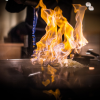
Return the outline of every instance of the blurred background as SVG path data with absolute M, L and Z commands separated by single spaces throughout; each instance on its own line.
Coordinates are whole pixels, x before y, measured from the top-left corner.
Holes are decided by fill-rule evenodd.
M 5 9 L 6 5 L 6 4 L 8 0 L 0 0 L 0 43 L 4 43 L 4 38 L 8 37 L 8 34 L 11 29 L 21 22 L 25 21 L 26 15 L 26 9 L 25 9 L 22 11 L 18 13 L 10 13 Z
M 89 56 L 90 54 L 86 52 L 86 51 L 90 49 L 91 50 L 96 53 L 100 55 L 100 1 L 98 0 L 73 0 L 73 4 L 77 4 L 86 5 L 87 2 L 90 2 L 92 7 L 89 10 L 89 6 L 87 9 L 85 13 L 84 19 L 83 22 L 83 31 L 84 35 L 88 41 L 89 43 L 81 49 L 81 53 L 79 54 L 83 55 L 87 55 Z M 7 12 L 5 8 L 6 4 L 9 1 L 7 0 L 0 0 L 0 44 L 5 43 L 9 43 L 8 37 L 8 33 L 9 33 L 11 29 L 20 23 L 25 21 L 26 15 L 26 8 L 18 13 L 11 13 Z M 73 9 L 72 7 L 70 22 L 70 24 L 74 27 L 76 22 L 75 21 L 75 14 L 73 10 Z M 0 56 L 2 55 L 1 52 L 2 53 L 0 50 Z M 0 45 L 0 49 L 2 46 L 3 45 Z
M 81 53 L 82 55 L 86 55 L 90 56 L 90 54 L 86 52 L 88 49 L 89 49 L 96 53 L 100 55 L 100 9 L 99 11 L 100 7 L 100 1 L 98 0 L 73 0 L 73 4 L 77 4 L 86 5 L 87 2 L 90 2 L 91 4 L 92 7 L 93 5 L 94 10 L 90 9 L 89 11 L 89 6 L 87 9 L 84 16 L 83 23 L 83 33 L 86 38 L 87 39 L 89 43 L 81 49 Z M 73 13 L 74 11 L 72 10 L 71 18 L 70 22 L 74 27 L 75 23 L 75 13 Z

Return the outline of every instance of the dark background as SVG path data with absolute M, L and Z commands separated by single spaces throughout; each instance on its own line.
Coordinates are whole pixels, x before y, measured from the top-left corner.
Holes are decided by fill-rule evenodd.
M 93 7 L 94 7 L 94 11 L 89 11 L 88 9 L 86 10 L 83 22 L 83 29 L 84 35 L 88 41 L 89 43 L 85 46 L 82 48 L 81 53 L 82 55 L 86 55 L 86 51 L 89 49 L 93 49 L 93 52 L 95 52 L 99 54 L 100 54 L 100 1 L 98 0 L 73 0 L 73 4 L 78 4 L 85 5 L 86 2 L 90 2 Z M 5 0 L 0 0 L 0 43 L 4 43 L 4 41 L 5 43 L 4 38 L 7 38 L 8 37 L 8 33 L 12 28 L 18 24 L 23 21 L 25 21 L 26 15 L 26 9 L 25 9 L 22 11 L 18 13 L 10 13 L 5 10 L 5 6 L 7 1 Z M 75 22 L 75 14 L 72 8 L 71 17 L 70 23 L 74 28 Z

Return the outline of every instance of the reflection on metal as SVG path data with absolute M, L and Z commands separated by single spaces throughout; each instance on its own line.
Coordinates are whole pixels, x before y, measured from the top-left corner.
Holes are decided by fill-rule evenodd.
M 86 52 L 86 54 L 91 54 L 88 52 Z
M 50 80 L 48 78 L 46 81 L 42 81 L 42 83 L 45 87 L 46 86 L 50 83 Z
M 89 49 L 91 51 L 94 49 Z
M 89 67 L 89 70 L 94 70 L 96 68 L 92 67 Z
M 91 6 L 91 3 L 90 2 L 86 2 L 86 6 L 89 7 Z
M 60 94 L 60 90 L 58 89 L 56 89 L 55 92 L 52 90 L 48 90 L 50 91 L 44 90 L 43 92 L 47 94 L 51 94 L 55 96 L 56 100 L 61 100 Z
M 28 77 L 36 75 L 41 73 L 42 72 L 38 72 L 30 74 L 29 73 Z

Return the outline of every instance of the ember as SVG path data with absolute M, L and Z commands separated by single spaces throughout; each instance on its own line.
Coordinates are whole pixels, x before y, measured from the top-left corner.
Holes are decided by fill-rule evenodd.
M 38 61 L 41 65 L 46 65 L 50 63 L 59 63 L 62 67 L 65 62 L 67 67 L 68 63 L 67 59 L 69 55 L 70 55 L 71 58 L 75 57 L 71 55 L 69 54 L 71 53 L 73 49 L 75 53 L 79 53 L 79 49 L 88 43 L 88 42 L 83 35 L 82 24 L 83 19 L 86 8 L 86 6 L 82 6 L 79 4 L 73 4 L 74 10 L 74 11 L 76 14 L 76 23 L 75 28 L 72 27 L 67 20 L 62 14 L 62 10 L 58 7 L 55 7 L 54 10 L 50 9 L 47 9 L 45 4 L 44 4 L 42 0 L 40 0 L 40 1 L 36 8 L 41 7 L 41 16 L 43 19 L 47 24 L 46 29 L 45 27 L 46 33 L 43 37 L 42 37 L 40 41 L 36 43 L 37 47 L 37 49 L 33 51 L 36 52 L 33 55 L 32 62 Z M 63 34 L 64 36 L 64 41 L 62 38 Z

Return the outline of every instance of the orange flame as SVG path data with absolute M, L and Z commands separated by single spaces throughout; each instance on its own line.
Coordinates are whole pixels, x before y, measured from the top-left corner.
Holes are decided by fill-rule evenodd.
M 54 10 L 50 9 L 47 9 L 45 4 L 44 4 L 42 0 L 40 0 L 40 1 L 36 8 L 41 7 L 41 16 L 43 19 L 47 24 L 46 29 L 45 27 L 46 33 L 43 37 L 42 37 L 40 41 L 36 43 L 37 47 L 36 52 L 33 56 L 35 56 L 35 58 L 32 58 L 32 61 L 37 60 L 39 61 L 41 59 L 44 61 L 49 62 L 47 63 L 51 62 L 55 61 L 55 60 L 62 65 L 63 62 L 68 56 L 71 52 L 73 50 L 78 53 L 79 53 L 78 50 L 79 49 L 87 43 L 89 42 L 84 38 L 82 30 L 82 23 L 84 15 L 86 8 L 85 6 L 81 6 L 80 4 L 73 4 L 76 15 L 76 22 L 75 29 L 69 24 L 66 18 L 62 15 L 62 11 L 59 7 L 55 7 Z M 62 38 L 63 34 L 64 36 L 64 41 Z
M 52 90 L 47 90 L 49 91 L 45 90 L 43 91 L 44 93 L 49 94 L 53 94 L 55 96 L 56 100 L 61 100 L 60 94 L 61 94 L 59 89 L 56 89 L 55 92 Z

